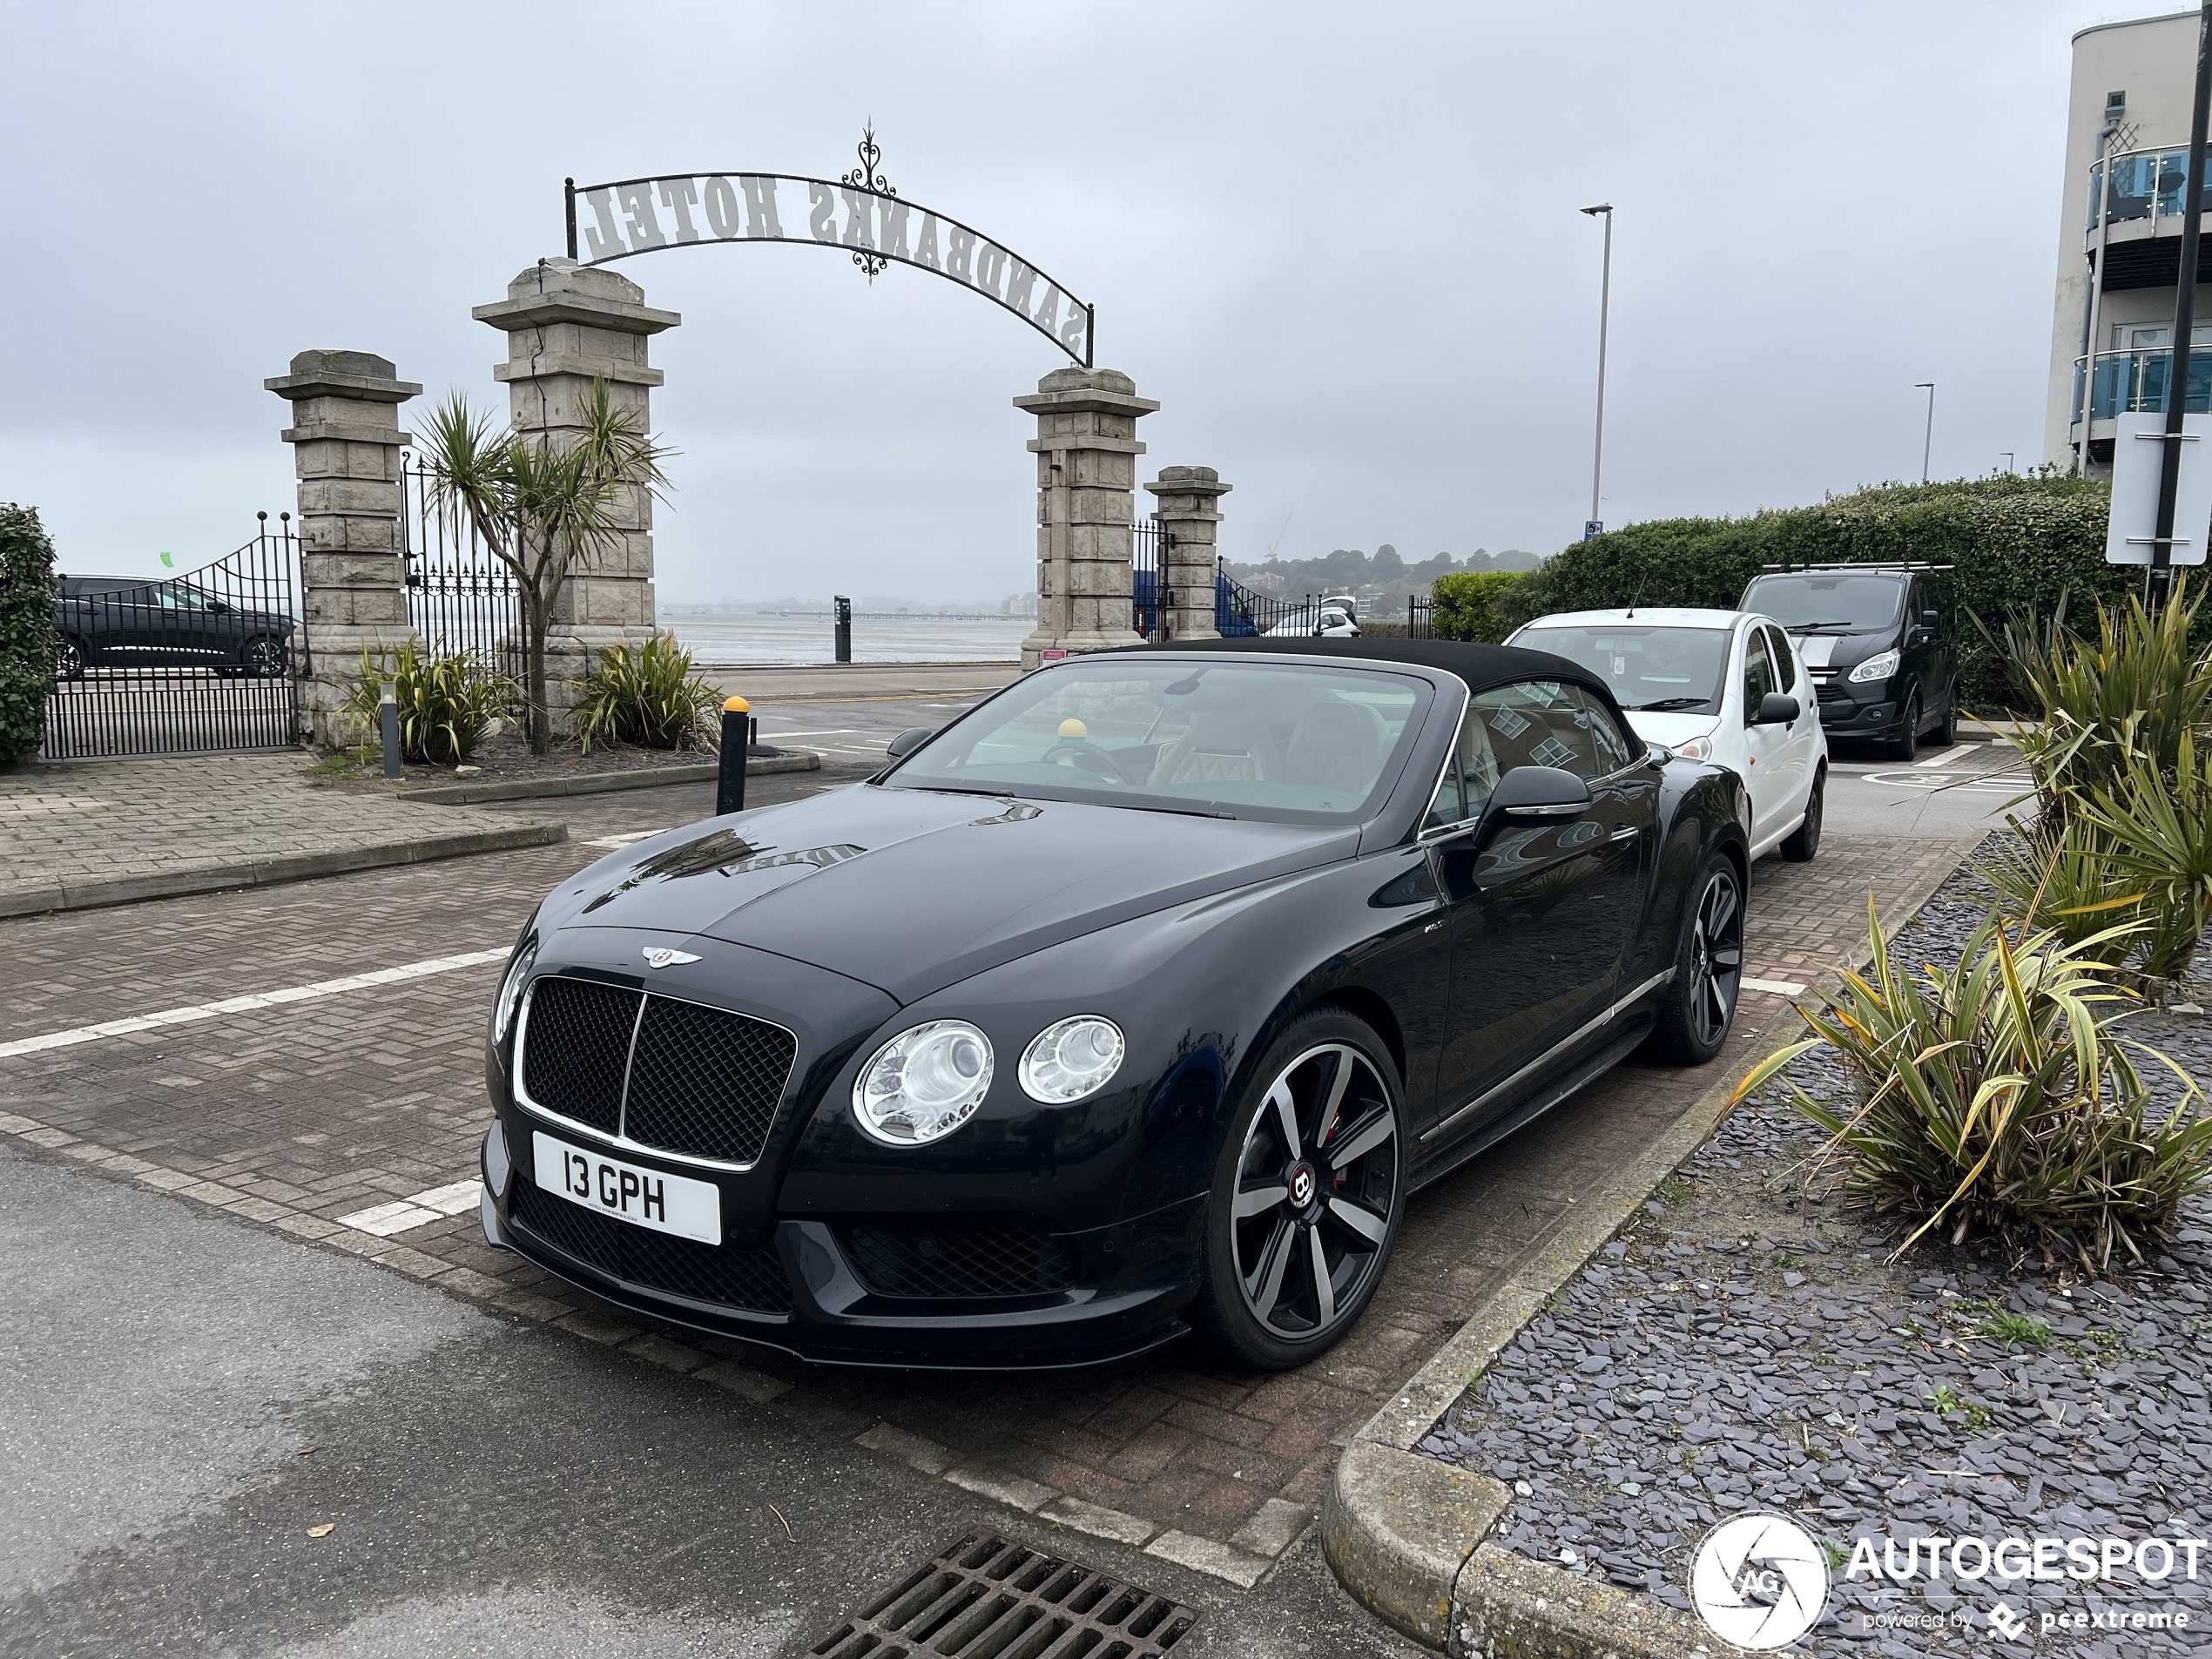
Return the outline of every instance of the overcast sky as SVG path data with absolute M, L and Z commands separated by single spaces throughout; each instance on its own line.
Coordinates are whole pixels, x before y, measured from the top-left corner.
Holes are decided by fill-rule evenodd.
M 374 350 L 435 396 L 455 387 L 505 412 L 489 371 L 505 342 L 468 314 L 561 239 L 561 182 L 693 170 L 840 173 L 871 117 L 900 193 L 981 227 L 1096 303 L 1100 358 L 1164 406 L 1142 423 L 1143 467 L 1211 463 L 1231 483 L 1224 550 L 1244 559 L 1393 543 L 1406 557 L 1516 547 L 1549 552 L 1577 534 L 1588 509 L 1601 230 L 1578 206 L 1616 205 L 1603 517 L 1608 522 L 1797 503 L 1919 469 L 1923 380 L 1939 381 L 1934 469 L 1952 476 L 2037 459 L 2051 327 L 2069 34 L 2091 23 L 2175 10 L 2121 0 L 1858 0 L 1858 4 L 1213 4 L 1199 0 L 905 5 L 266 4 L 31 6 L 10 4 L 0 142 L 15 188 L 1 292 L 0 495 L 40 506 L 67 569 L 136 570 L 218 556 L 293 497 L 282 404 L 260 385 L 308 346 Z M 926 273 L 895 267 L 870 285 L 842 254 L 807 245 L 677 248 L 618 266 L 685 323 L 655 341 L 655 424 L 682 453 L 658 535 L 661 594 L 671 599 L 864 592 L 993 599 L 1034 584 L 1034 423 L 1008 403 L 1064 359 L 1008 314 Z

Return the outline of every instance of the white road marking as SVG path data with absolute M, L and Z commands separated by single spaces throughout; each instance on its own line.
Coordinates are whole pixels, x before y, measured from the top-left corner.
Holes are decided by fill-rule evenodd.
M 44 1051 L 133 1033 L 327 997 L 507 960 L 509 947 L 436 958 L 343 977 L 128 1017 L 0 1043 L 0 1058 Z
M 864 734 L 864 728 L 833 728 L 829 729 L 767 732 L 765 728 L 761 734 L 764 738 L 772 737 L 775 738 Z
M 1805 985 L 1793 981 L 1744 977 L 1739 982 L 1743 989 L 1788 996 L 1793 996 L 1803 994 L 1806 988 Z
M 586 846 L 610 849 L 617 849 L 663 833 L 662 828 L 612 834 L 587 840 L 583 844 Z
M 1966 745 L 1954 745 L 1928 758 L 1913 762 L 1914 766 L 1920 768 L 1929 768 L 1941 765 L 1964 752 Z
M 379 1238 L 388 1237 L 476 1208 L 482 1187 L 479 1177 L 471 1177 L 336 1218 L 338 1224 Z
M 2033 779 L 2021 772 L 1925 772 L 1913 771 L 1867 773 L 1865 779 L 1874 786 L 1912 790 L 1931 790 L 1952 787 L 1978 791 L 1999 791 L 2015 794 L 2033 789 Z

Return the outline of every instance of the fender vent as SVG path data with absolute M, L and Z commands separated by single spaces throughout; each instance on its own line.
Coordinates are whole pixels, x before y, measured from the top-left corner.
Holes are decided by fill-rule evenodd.
M 988 1531 L 972 1533 L 838 1627 L 807 1651 L 815 1659 L 1159 1659 L 1190 1632 L 1199 1616 L 1196 1611 L 1101 1573 L 1040 1553 Z

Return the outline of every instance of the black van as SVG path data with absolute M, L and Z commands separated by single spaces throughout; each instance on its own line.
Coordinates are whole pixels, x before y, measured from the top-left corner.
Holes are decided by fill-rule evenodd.
M 1778 621 L 1797 643 L 1816 689 L 1823 726 L 1831 741 L 1858 739 L 1876 743 L 1884 759 L 1911 759 L 1921 736 L 1946 745 L 1954 741 L 1959 701 L 1956 656 L 1938 607 L 1933 580 L 1951 567 L 1920 564 L 1844 564 L 1802 566 L 1764 572 L 1748 583 L 1738 607 Z

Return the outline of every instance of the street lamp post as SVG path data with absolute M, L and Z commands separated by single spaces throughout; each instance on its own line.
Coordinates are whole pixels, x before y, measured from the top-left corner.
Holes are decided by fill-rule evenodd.
M 1603 216 L 1604 226 L 1601 303 L 1592 493 L 1589 515 L 1585 528 L 1585 540 L 1602 531 L 1601 499 L 1603 415 L 1609 305 L 1609 273 L 1614 210 L 1610 203 L 1602 203 L 1579 210 L 1588 216 Z
M 1916 389 L 1925 389 L 1930 393 L 1927 408 L 1925 434 L 1924 441 L 1923 483 L 1929 482 L 1932 451 L 1933 415 L 1935 405 L 1936 382 L 1915 382 Z

